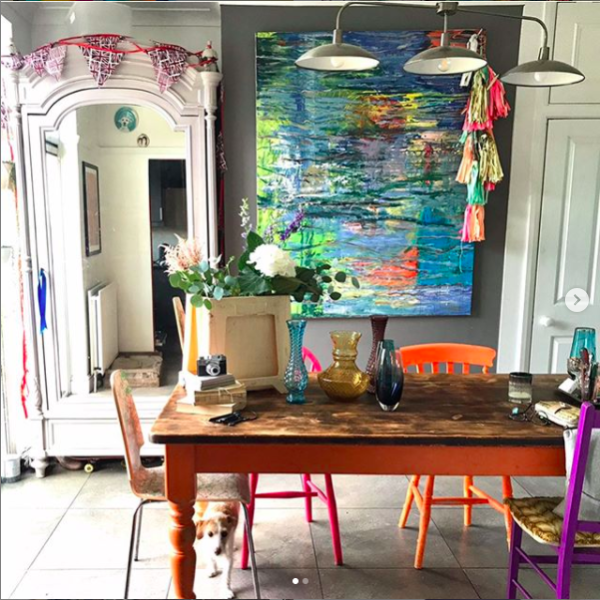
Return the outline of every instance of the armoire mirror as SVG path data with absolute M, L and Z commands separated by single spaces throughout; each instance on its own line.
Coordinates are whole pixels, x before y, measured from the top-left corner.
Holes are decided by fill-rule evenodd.
M 177 237 L 188 236 L 185 134 L 172 128 L 156 110 L 141 106 L 98 105 L 83 106 L 67 114 L 57 129 L 45 131 L 45 167 L 47 198 L 51 222 L 56 326 L 61 397 L 107 392 L 110 372 L 122 367 L 138 374 L 140 386 L 171 389 L 176 385 L 181 363 L 181 353 L 172 301 L 175 292 L 170 287 L 162 264 L 164 244 L 177 244 Z

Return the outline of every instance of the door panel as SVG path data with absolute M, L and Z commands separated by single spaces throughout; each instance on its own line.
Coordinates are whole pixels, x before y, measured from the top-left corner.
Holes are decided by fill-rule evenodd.
M 557 120 L 549 122 L 545 169 L 533 329 L 531 367 L 533 373 L 565 372 L 573 329 L 578 326 L 592 326 L 600 330 L 600 280 L 598 271 L 600 267 L 600 119 L 584 120 Z M 572 313 L 565 304 L 565 297 L 571 288 L 583 288 L 590 296 L 590 306 L 582 313 Z
M 557 7 L 558 14 L 554 48 L 554 58 L 574 65 L 586 75 L 586 80 L 578 85 L 552 88 L 550 99 L 551 104 L 600 104 L 600 72 L 598 68 L 598 57 L 600 49 L 600 2 L 574 2 L 572 3 L 560 3 Z

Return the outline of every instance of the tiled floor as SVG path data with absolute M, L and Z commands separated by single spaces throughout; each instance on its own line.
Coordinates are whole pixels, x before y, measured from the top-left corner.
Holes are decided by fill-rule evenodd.
M 455 508 L 434 508 L 424 569 L 416 572 L 412 567 L 419 519 L 413 514 L 405 531 L 396 527 L 407 484 L 406 477 L 335 477 L 346 565 L 343 569 L 334 567 L 326 511 L 319 507 L 315 512 L 316 522 L 310 527 L 304 521 L 302 501 L 262 501 L 257 512 L 256 539 L 261 582 L 264 598 L 364 598 L 504 598 L 507 556 L 503 518 L 490 508 L 476 508 L 471 529 L 462 528 L 462 510 Z M 133 506 L 137 505 L 129 490 L 124 470 L 118 463 L 100 467 L 94 474 L 70 473 L 57 468 L 42 482 L 30 476 L 18 484 L 2 487 L 2 554 L 1 598 L 121 599 Z M 167 511 L 158 505 L 145 512 L 140 562 L 135 565 L 130 598 L 168 598 L 169 590 Z M 596 567 L 577 568 L 571 598 L 599 598 L 600 568 Z M 562 480 L 516 479 L 515 495 L 556 493 L 562 489 Z M 260 489 L 288 488 L 300 484 L 299 476 L 263 476 Z M 233 584 L 239 598 L 252 598 L 251 573 L 235 570 Z M 196 591 L 199 598 L 219 598 L 217 583 L 198 572 Z M 536 598 L 548 598 L 548 591 L 539 580 L 526 571 L 524 578 Z M 460 480 L 440 479 L 437 491 L 454 495 L 462 489 Z M 480 486 L 498 493 L 500 482 L 482 477 Z

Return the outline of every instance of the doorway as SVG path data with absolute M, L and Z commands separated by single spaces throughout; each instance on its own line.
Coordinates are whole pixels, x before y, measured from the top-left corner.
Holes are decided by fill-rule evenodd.
M 185 303 L 184 293 L 171 287 L 165 269 L 164 260 L 165 246 L 177 244 L 179 238 L 187 237 L 186 167 L 185 160 L 169 159 L 150 159 L 149 164 L 149 179 L 152 247 L 153 309 L 153 316 L 156 350 L 162 353 L 164 359 L 161 385 L 176 385 L 182 362 L 182 353 L 173 304 L 173 298 L 178 297 Z

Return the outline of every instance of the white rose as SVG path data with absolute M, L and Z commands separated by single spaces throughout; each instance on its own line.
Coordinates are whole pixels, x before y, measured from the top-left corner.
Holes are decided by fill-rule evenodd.
M 281 276 L 286 277 L 294 277 L 296 273 L 296 264 L 288 252 L 285 251 L 273 244 L 263 244 L 250 254 L 249 263 L 255 265 L 256 269 L 266 276 L 269 277 Z

